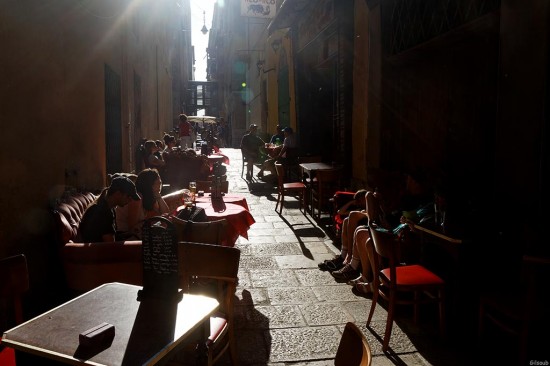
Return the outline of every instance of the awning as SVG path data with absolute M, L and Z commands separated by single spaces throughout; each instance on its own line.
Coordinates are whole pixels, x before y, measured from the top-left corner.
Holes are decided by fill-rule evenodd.
M 275 30 L 279 29 L 288 28 L 294 23 L 297 18 L 307 7 L 312 0 L 284 0 L 284 1 L 279 9 L 275 18 L 271 22 L 268 27 L 269 34 L 272 34 Z
M 209 116 L 187 116 L 187 120 L 190 122 L 198 123 L 201 127 L 205 124 L 215 124 L 217 121 L 217 117 Z

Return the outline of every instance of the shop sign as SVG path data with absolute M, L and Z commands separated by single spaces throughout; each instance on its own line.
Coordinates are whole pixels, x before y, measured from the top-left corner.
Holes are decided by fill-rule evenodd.
M 274 18 L 276 14 L 276 0 L 241 0 L 241 15 L 246 17 L 269 18 Z

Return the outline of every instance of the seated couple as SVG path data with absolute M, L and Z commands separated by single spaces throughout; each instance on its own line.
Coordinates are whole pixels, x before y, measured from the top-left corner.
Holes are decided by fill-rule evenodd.
M 366 209 L 361 211 L 352 211 L 344 220 L 342 228 L 342 247 L 341 254 L 333 259 L 319 263 L 319 268 L 330 272 L 337 281 L 345 281 L 352 286 L 355 294 L 362 296 L 372 292 L 371 283 L 373 279 L 372 267 L 374 255 L 374 250 L 367 223 L 372 220 L 382 227 L 391 231 L 396 235 L 401 235 L 406 227 L 415 223 L 433 213 L 433 199 L 411 178 L 407 178 L 407 193 L 401 199 L 400 209 L 392 210 L 390 214 L 385 214 L 380 194 L 368 190 L 364 196 Z M 414 211 L 414 218 L 404 218 L 403 212 Z

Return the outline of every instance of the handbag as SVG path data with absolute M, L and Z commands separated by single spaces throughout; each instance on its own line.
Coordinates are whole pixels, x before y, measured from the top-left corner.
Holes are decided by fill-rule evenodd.
M 187 207 L 183 209 L 178 212 L 177 217 L 182 220 L 188 221 L 199 222 L 205 222 L 209 221 L 206 214 L 204 209 L 200 207 L 194 206 L 190 207 Z

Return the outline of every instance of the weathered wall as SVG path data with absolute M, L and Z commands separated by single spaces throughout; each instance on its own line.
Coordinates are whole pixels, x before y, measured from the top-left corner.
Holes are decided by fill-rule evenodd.
M 0 256 L 46 246 L 29 239 L 42 236 L 49 226 L 48 204 L 59 196 L 67 186 L 77 187 L 102 188 L 106 180 L 104 68 L 106 64 L 121 77 L 121 115 L 122 131 L 121 142 L 123 170 L 132 170 L 134 110 L 133 79 L 134 71 L 141 76 L 142 130 L 143 136 L 157 139 L 172 128 L 172 79 L 170 61 L 172 36 L 166 24 L 175 19 L 173 15 L 175 5 L 168 2 L 96 1 L 91 2 L 57 1 L 36 1 L 4 1 L 0 6 L 0 43 L 2 47 L 0 62 L 0 134 L 4 139 L 0 155 L 0 168 L 5 172 L 0 187 Z

